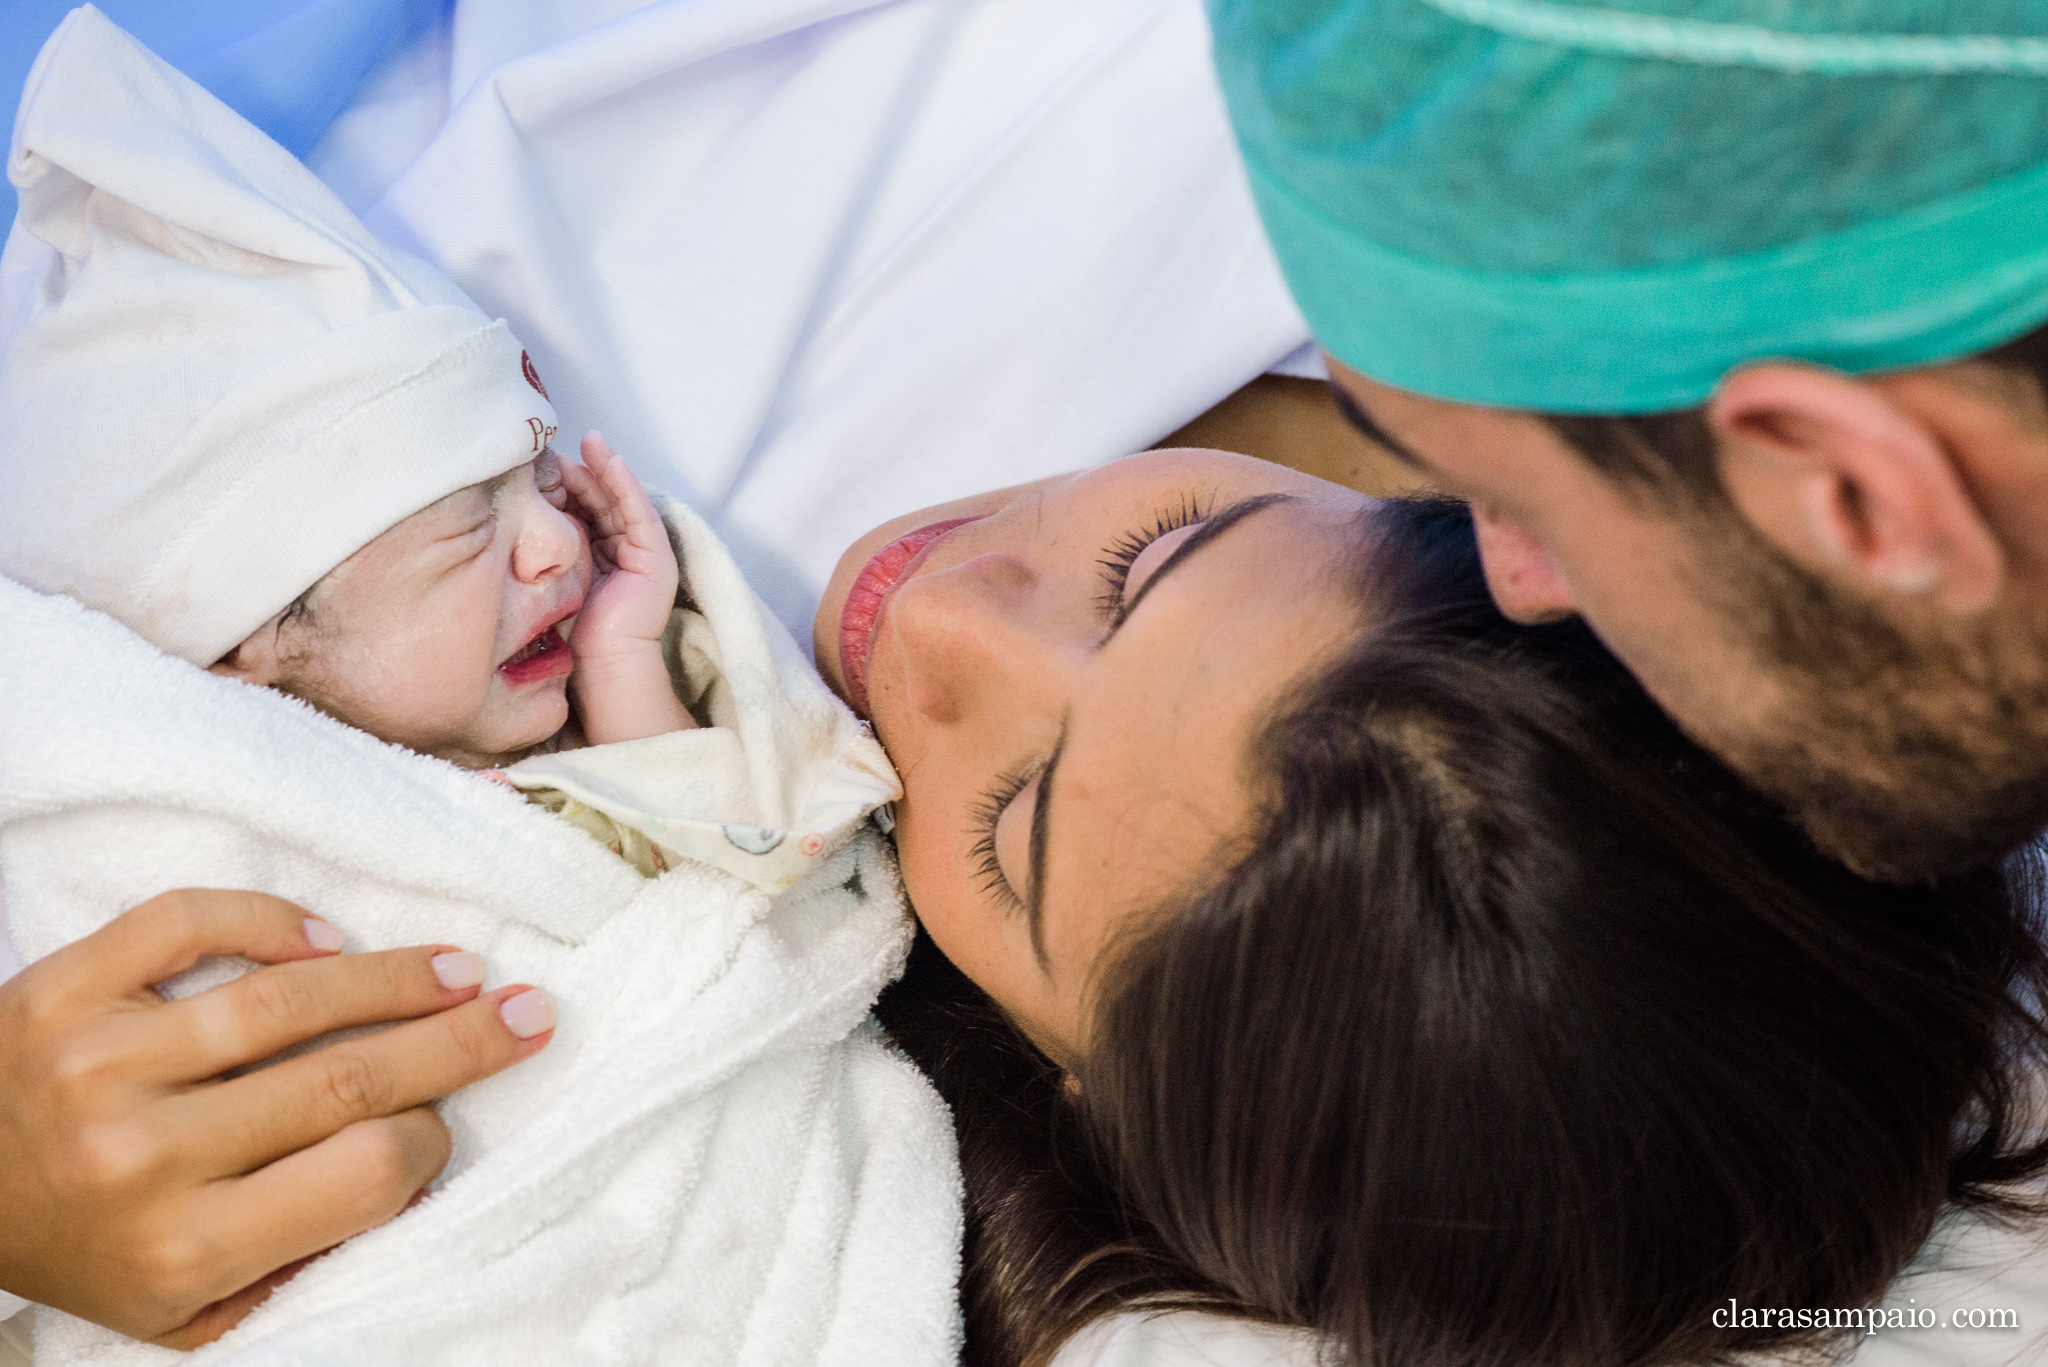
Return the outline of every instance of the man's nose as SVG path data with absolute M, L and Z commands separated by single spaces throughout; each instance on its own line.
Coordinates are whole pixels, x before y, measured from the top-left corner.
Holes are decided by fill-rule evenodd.
M 1560 620 L 1578 611 L 1573 594 L 1547 549 L 1523 524 L 1505 517 L 1492 508 L 1475 502 L 1472 506 L 1474 528 L 1487 584 L 1501 614 L 1513 621 L 1530 624 Z
M 1073 628 L 1048 612 L 1039 576 L 1027 563 L 1007 554 L 986 553 L 940 571 L 920 575 L 900 587 L 890 605 L 890 638 L 882 647 L 899 652 L 901 680 L 909 705 L 933 723 L 954 724 L 985 707 L 1028 708 L 1035 698 L 1055 692 L 1072 656 Z
M 522 517 L 512 555 L 512 573 L 523 583 L 541 583 L 558 576 L 578 564 L 584 553 L 584 534 L 579 523 L 567 513 L 554 507 L 536 496 Z

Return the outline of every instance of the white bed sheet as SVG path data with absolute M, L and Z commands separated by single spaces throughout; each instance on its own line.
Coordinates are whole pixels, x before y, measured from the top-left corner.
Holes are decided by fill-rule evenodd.
M 1884 1329 L 1863 1337 L 1841 1367 L 2035 1367 L 2048 1360 L 2048 1254 L 2042 1232 L 2018 1233 L 1969 1217 L 1952 1217 L 1921 1252 L 1913 1268 L 1890 1288 L 1881 1304 L 1902 1311 L 1933 1311 L 1935 1328 Z M 1094 1323 L 1075 1336 L 1054 1358 L 1051 1367 L 1321 1367 L 1311 1339 L 1298 1332 L 1207 1314 L 1177 1312 L 1157 1315 L 1127 1314 Z M 1955 1328 L 1957 1311 L 2012 1311 L 2018 1328 Z M 1772 1367 L 1773 1359 L 1758 1359 L 1753 1367 Z
M 1212 79 L 1200 0 L 671 0 L 653 4 L 497 0 L 479 5 L 422 3 L 309 161 L 385 237 L 437 263 L 526 341 L 563 417 L 566 437 L 600 426 L 644 478 L 702 509 L 799 640 L 839 551 L 879 520 L 950 497 L 1102 462 L 1148 445 L 1302 344 L 1307 336 L 1259 232 Z

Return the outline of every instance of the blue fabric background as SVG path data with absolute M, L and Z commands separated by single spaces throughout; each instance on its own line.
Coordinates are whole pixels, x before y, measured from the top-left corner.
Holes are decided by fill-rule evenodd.
M 304 156 L 342 109 L 398 27 L 406 0 L 95 0 L 106 15 L 298 156 Z M 0 0 L 0 88 L 10 130 L 26 77 L 42 44 L 78 0 Z M 0 222 L 12 223 L 17 203 L 12 186 L 0 180 Z

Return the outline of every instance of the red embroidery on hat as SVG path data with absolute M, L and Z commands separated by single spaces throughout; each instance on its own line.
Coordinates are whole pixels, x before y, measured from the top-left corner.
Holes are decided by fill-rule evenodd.
M 528 353 L 522 350 L 522 373 L 527 382 L 545 399 L 551 400 Z

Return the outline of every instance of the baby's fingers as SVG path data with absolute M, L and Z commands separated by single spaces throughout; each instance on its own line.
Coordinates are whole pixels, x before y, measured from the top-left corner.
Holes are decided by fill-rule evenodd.
M 581 448 L 586 463 L 596 481 L 603 486 L 607 500 L 619 512 L 621 530 L 658 523 L 647 495 L 630 468 L 609 445 L 599 432 L 591 431 L 582 439 Z
M 614 515 L 612 530 L 623 533 L 630 544 L 638 550 L 665 555 L 670 553 L 666 531 L 643 487 L 628 465 L 614 453 L 599 433 L 593 432 L 584 437 L 583 449 L 587 456 L 597 457 L 592 466 L 593 474 L 606 488 Z
M 613 507 L 614 499 L 610 492 L 590 470 L 575 462 L 564 460 L 560 466 L 564 486 L 568 491 L 576 511 L 594 525 L 600 524 Z
M 617 567 L 617 554 L 626 541 L 625 515 L 618 502 L 603 482 L 582 467 L 565 464 L 564 470 L 574 469 L 577 475 L 565 478 L 565 487 L 570 490 L 574 512 L 582 519 L 589 531 L 589 543 L 599 572 L 608 574 Z
M 601 480 L 610 466 L 622 463 L 616 453 L 599 431 L 593 430 L 583 435 L 579 448 L 583 463 Z
M 587 502 L 595 495 L 599 495 L 603 492 L 591 471 L 584 465 L 575 461 L 563 460 L 559 467 L 563 481 L 572 495 L 580 501 Z

